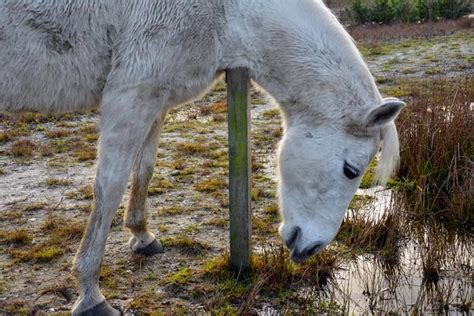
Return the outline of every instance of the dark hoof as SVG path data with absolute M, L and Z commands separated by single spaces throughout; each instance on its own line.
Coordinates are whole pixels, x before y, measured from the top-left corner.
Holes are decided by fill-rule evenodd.
M 163 252 L 164 250 L 163 246 L 162 246 L 161 242 L 156 239 L 147 246 L 143 248 L 140 248 L 134 251 L 136 252 L 134 253 L 149 257 Z
M 90 309 L 84 311 L 77 314 L 73 313 L 73 316 L 118 316 L 122 313 L 112 307 L 107 301 L 104 301 L 96 305 Z

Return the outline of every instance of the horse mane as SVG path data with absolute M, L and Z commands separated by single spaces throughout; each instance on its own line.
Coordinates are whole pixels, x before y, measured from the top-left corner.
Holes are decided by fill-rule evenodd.
M 399 142 L 398 133 L 394 122 L 393 122 L 382 129 L 381 134 L 382 142 L 382 146 L 381 153 L 377 168 L 375 175 L 375 182 L 381 185 L 385 185 L 390 177 L 398 170 L 399 164 Z

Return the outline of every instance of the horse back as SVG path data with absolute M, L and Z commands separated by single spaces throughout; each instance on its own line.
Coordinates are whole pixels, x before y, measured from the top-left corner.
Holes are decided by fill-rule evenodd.
M 74 111 L 94 106 L 99 101 L 101 92 L 105 83 L 110 63 L 111 48 L 110 43 L 113 30 L 109 11 L 102 1 L 87 1 L 88 5 L 81 5 L 85 1 L 61 1 L 41 2 L 29 0 L 6 1 L 0 3 L 0 110 L 19 111 L 28 109 L 45 112 L 55 112 Z
M 79 111 L 99 105 L 105 86 L 133 84 L 141 81 L 156 82 L 160 81 L 169 86 L 196 86 L 198 90 L 204 87 L 208 78 L 214 75 L 218 57 L 217 38 L 223 27 L 216 18 L 222 8 L 222 0 L 194 0 L 190 1 L 152 0 L 130 1 L 95 0 L 59 1 L 7 0 L 0 3 L 0 110 L 16 111 L 31 110 L 46 112 L 62 112 Z M 200 82 L 193 84 L 193 78 Z

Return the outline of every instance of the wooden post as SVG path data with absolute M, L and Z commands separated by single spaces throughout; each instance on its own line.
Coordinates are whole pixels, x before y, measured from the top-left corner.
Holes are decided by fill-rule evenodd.
M 251 269 L 251 208 L 250 183 L 251 169 L 250 146 L 250 82 L 248 70 L 244 68 L 226 70 L 226 77 L 228 89 L 228 118 L 229 148 L 229 198 L 230 220 L 230 252 L 231 270 L 235 273 L 240 280 L 246 278 L 250 275 Z

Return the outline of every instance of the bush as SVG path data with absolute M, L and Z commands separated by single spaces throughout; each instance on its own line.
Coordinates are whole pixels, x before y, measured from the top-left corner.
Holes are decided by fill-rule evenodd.
M 354 21 L 361 24 L 374 22 L 385 24 L 395 22 L 436 21 L 442 19 L 455 19 L 467 14 L 470 12 L 470 5 L 469 0 L 374 0 L 370 2 L 359 0 L 352 1 L 352 17 Z

